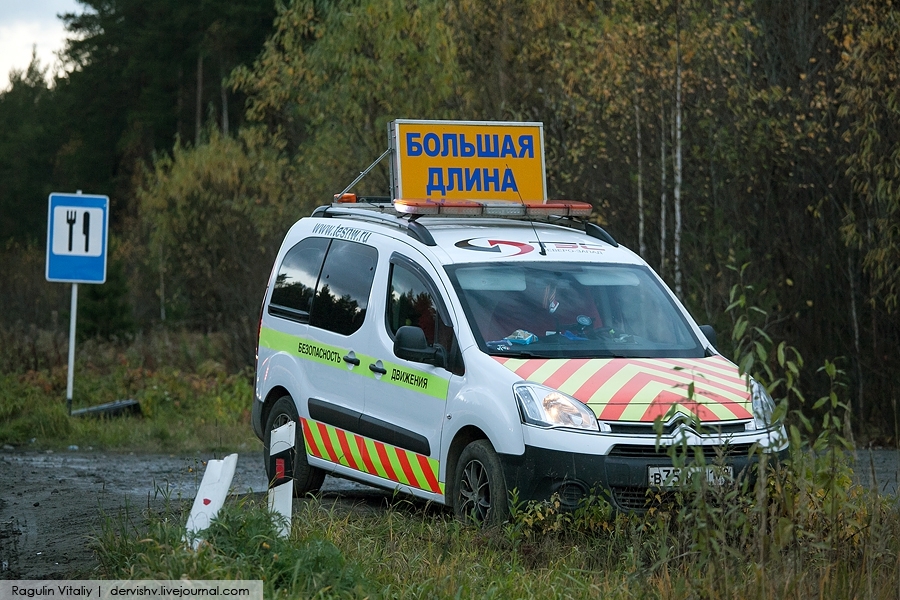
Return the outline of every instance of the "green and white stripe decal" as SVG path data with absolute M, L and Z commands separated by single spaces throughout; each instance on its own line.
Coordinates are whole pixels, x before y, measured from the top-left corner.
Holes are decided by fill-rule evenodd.
M 259 346 L 325 365 L 342 369 L 349 373 L 376 380 L 376 374 L 369 369 L 368 365 L 376 363 L 378 359 L 363 354 L 355 353 L 356 358 L 360 360 L 360 365 L 351 370 L 346 367 L 342 357 L 350 350 L 324 344 L 298 336 L 292 335 L 269 328 L 263 327 L 260 333 Z M 409 368 L 403 365 L 382 360 L 382 366 L 388 373 L 380 377 L 381 382 L 420 393 L 426 394 L 442 400 L 446 400 L 449 388 L 449 380 L 423 371 Z

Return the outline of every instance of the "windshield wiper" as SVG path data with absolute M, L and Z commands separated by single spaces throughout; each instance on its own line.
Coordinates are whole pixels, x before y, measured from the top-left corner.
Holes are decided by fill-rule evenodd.
M 554 358 L 543 354 L 537 354 L 529 352 L 510 352 L 494 351 L 489 353 L 492 356 L 499 356 L 507 358 L 519 358 L 523 359 L 544 358 Z

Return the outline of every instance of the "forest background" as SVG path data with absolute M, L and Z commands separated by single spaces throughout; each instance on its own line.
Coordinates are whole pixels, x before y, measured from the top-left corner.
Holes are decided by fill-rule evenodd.
M 595 219 L 657 269 L 699 320 L 716 326 L 722 351 L 731 351 L 733 285 L 751 285 L 753 325 L 773 339 L 789 342 L 813 368 L 833 359 L 841 370 L 857 436 L 870 440 L 895 439 L 898 424 L 900 235 L 900 10 L 889 0 L 296 0 L 286 5 L 265 0 L 79 0 L 84 11 L 63 16 L 71 37 L 64 54 L 69 72 L 49 83 L 39 62 L 11 75 L 11 86 L 0 95 L 0 339 L 8 349 L 5 370 L 41 369 L 55 359 L 29 350 L 28 341 L 47 334 L 65 342 L 70 287 L 44 281 L 47 194 L 79 190 L 111 197 L 111 249 L 107 284 L 81 288 L 78 336 L 128 340 L 162 328 L 214 333 L 226 341 L 232 371 L 252 364 L 260 304 L 277 246 L 290 225 L 341 190 L 387 148 L 387 123 L 394 118 L 543 121 L 550 197 L 592 202 Z M 357 187 L 359 193 L 386 194 L 388 170 L 383 163 Z M 808 376 L 807 397 L 820 397 L 831 381 Z M 763 344 L 758 345 L 758 360 L 775 361 Z

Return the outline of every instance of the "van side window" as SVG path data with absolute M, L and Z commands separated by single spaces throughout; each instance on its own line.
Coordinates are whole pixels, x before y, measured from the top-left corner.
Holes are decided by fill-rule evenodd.
M 335 239 L 328 251 L 319 280 L 309 320 L 310 325 L 344 335 L 349 335 L 357 331 L 364 321 L 369 297 L 375 274 L 378 253 L 375 248 L 358 243 Z
M 429 345 L 433 345 L 436 340 L 439 320 L 432 296 L 423 282 L 414 274 L 402 265 L 394 264 L 392 268 L 388 304 L 388 322 L 392 336 L 402 326 L 408 325 L 420 327 L 424 331 L 426 339 Z
M 289 250 L 281 263 L 275 282 L 269 309 L 270 314 L 304 323 L 308 322 L 310 309 L 319 275 L 329 242 L 328 238 L 308 238 L 301 241 Z
M 400 262 L 392 260 L 387 307 L 387 325 L 393 338 L 401 326 L 418 326 L 424 331 L 426 340 L 429 345 L 439 344 L 448 352 L 449 360 L 448 370 L 459 375 L 464 374 L 464 368 L 452 327 L 445 324 L 439 315 L 436 302 L 429 287 L 420 276 Z

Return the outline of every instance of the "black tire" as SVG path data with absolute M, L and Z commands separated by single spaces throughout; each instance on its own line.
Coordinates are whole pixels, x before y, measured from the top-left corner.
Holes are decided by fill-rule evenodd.
M 481 439 L 472 442 L 463 449 L 458 462 L 454 482 L 453 510 L 457 517 L 484 526 L 498 525 L 507 520 L 510 514 L 508 490 L 499 459 L 489 440 Z
M 296 422 L 295 453 L 293 459 L 293 484 L 295 497 L 301 497 L 307 494 L 317 492 L 322 485 L 325 475 L 324 470 L 308 465 L 304 441 L 296 407 L 292 398 L 286 395 L 278 399 L 273 406 L 268 416 L 265 430 L 264 445 L 265 453 L 264 458 L 267 477 L 271 483 L 275 475 L 271 470 L 269 455 L 271 432 L 290 421 Z

